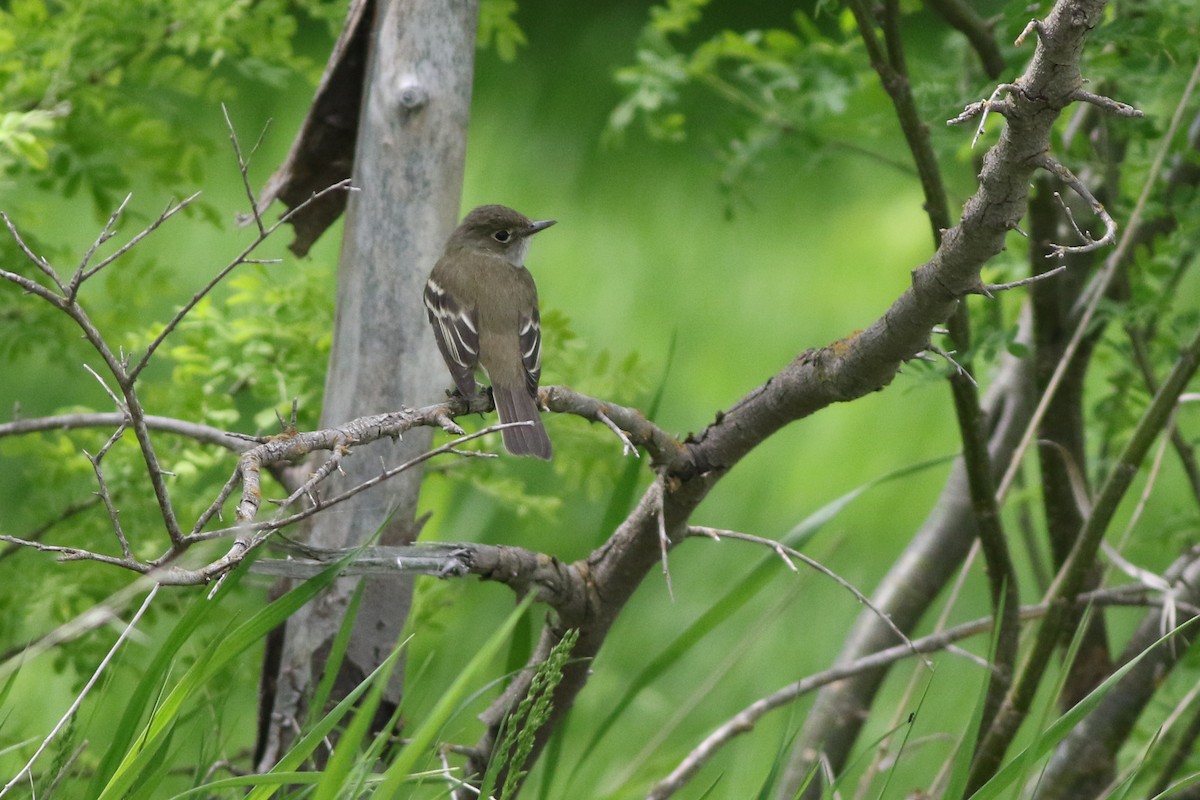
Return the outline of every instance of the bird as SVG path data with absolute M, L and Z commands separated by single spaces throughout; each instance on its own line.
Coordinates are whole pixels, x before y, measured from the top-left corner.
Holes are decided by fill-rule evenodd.
M 483 205 L 469 212 L 448 239 L 444 252 L 431 271 L 422 296 L 438 347 L 460 393 L 469 400 L 477 396 L 476 370 L 482 368 L 491 382 L 493 401 L 501 423 L 528 422 L 533 424 L 502 429 L 503 444 L 509 453 L 550 460 L 553 450 L 541 418 L 536 396 L 541 373 L 541 328 L 536 284 L 524 264 L 532 236 L 556 223 L 555 219 L 533 220 L 504 205 Z

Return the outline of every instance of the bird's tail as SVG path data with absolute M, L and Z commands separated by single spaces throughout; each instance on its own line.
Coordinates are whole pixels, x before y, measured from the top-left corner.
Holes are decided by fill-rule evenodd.
M 552 449 L 550 441 L 540 417 L 540 412 L 534 400 L 522 386 L 515 391 L 499 386 L 493 385 L 493 397 L 501 423 L 507 423 L 528 421 L 534 424 L 502 429 L 503 442 L 508 452 L 515 455 L 530 455 L 546 460 L 551 459 Z

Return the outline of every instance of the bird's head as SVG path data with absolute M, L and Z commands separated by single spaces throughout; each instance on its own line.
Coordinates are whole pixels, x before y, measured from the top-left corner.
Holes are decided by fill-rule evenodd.
M 513 209 L 500 205 L 485 205 L 476 208 L 469 213 L 451 236 L 448 248 L 469 248 L 501 256 L 515 267 L 523 267 L 531 236 L 555 224 L 555 220 L 531 220 Z

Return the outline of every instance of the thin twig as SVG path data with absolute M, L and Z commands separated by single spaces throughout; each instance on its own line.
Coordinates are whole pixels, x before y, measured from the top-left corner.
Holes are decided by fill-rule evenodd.
M 199 516 L 188 537 L 189 539 L 201 531 L 214 516 L 223 521 L 221 510 L 224 504 L 241 482 L 241 470 L 237 468 L 223 486 L 214 500 Z
M 1040 37 L 1043 31 L 1043 24 L 1040 19 L 1034 18 L 1029 22 L 1015 40 L 1014 45 L 1018 47 L 1022 46 L 1027 37 L 1031 32 L 1035 33 Z
M 74 274 L 66 291 L 69 297 L 73 298 L 79 286 L 83 282 L 85 272 L 91 260 L 98 248 L 111 239 L 115 234 L 115 227 L 116 223 L 132 198 L 132 193 L 128 193 L 115 211 L 113 211 L 104 227 L 82 259 Z
M 1076 232 L 1087 244 L 1077 246 L 1069 246 L 1052 243 L 1047 247 L 1050 251 L 1047 257 L 1061 257 L 1067 253 L 1080 253 L 1089 252 L 1115 243 L 1117 226 L 1115 221 L 1100 202 L 1095 197 L 1084 183 L 1063 165 L 1048 156 L 1044 156 L 1041 163 L 1043 167 L 1057 176 L 1083 199 L 1087 202 L 1090 208 L 1104 223 L 1105 231 L 1100 239 L 1094 239 L 1076 224 L 1073 214 L 1059 195 L 1055 193 L 1056 197 L 1062 205 L 1069 221 Z
M 84 282 L 126 254 L 129 250 L 156 230 L 164 223 L 180 211 L 188 207 L 202 194 L 198 191 L 178 203 L 171 201 L 159 216 L 124 245 L 93 267 L 84 271 L 79 281 L 79 285 Z
M 275 532 L 340 503 L 426 461 L 439 455 L 448 454 L 466 442 L 522 423 L 501 423 L 479 430 L 427 451 L 395 467 L 383 471 L 377 475 L 315 506 L 284 516 L 278 514 L 270 520 L 255 522 L 245 522 L 223 530 L 203 532 L 187 537 L 186 544 L 234 535 L 235 540 L 228 551 L 221 557 L 200 568 L 192 569 L 166 565 L 170 559 L 170 552 L 149 564 L 156 569 L 153 574 L 156 580 L 168 585 L 192 585 L 206 583 L 226 573 L 242 561 L 246 555 L 259 547 Z
M 101 467 L 101 462 L 108 451 L 123 435 L 127 427 L 123 422 L 94 456 L 84 450 L 84 454 L 92 465 L 101 498 L 109 515 L 111 525 L 121 548 L 123 557 L 128 560 L 133 558 L 127 537 L 120 523 L 119 512 L 114 503 Z
M 674 597 L 669 564 L 668 553 L 670 546 L 670 542 L 667 532 L 665 514 L 665 485 L 660 478 L 659 485 L 659 500 L 657 512 L 657 528 L 661 557 L 662 569 L 668 594 L 673 603 Z
M 942 632 L 917 639 L 910 644 L 897 645 L 802 679 L 757 700 L 716 728 L 688 754 L 670 774 L 657 783 L 647 795 L 647 800 L 664 800 L 677 792 L 728 743 L 738 736 L 751 731 L 760 719 L 768 713 L 820 687 L 870 671 L 904 659 L 914 654 L 925 654 L 943 649 L 951 643 L 988 631 L 994 622 L 990 616 Z
M 221 107 L 225 122 L 229 131 L 229 136 L 237 161 L 244 189 L 250 203 L 251 212 L 260 237 L 265 237 L 266 230 L 259 212 L 258 204 L 248 177 L 248 161 L 243 156 L 235 128 L 230 118 L 226 105 L 222 102 Z M 260 134 L 259 143 L 263 139 Z
M 121 412 L 99 412 L 62 415 L 27 419 L 0 424 L 0 439 L 11 436 L 40 432 L 84 429 L 115 426 L 127 421 L 127 415 Z M 152 430 L 186 437 L 201 443 L 216 445 L 235 452 L 242 452 L 248 449 L 248 442 L 262 443 L 258 437 L 248 437 L 241 434 L 231 433 L 206 425 L 155 415 L 145 415 L 146 426 Z
M 890 617 L 876 606 L 860 591 L 848 581 L 819 562 L 794 549 L 774 540 L 738 531 L 700 526 L 688 526 L 685 536 L 702 536 L 718 541 L 723 537 L 735 539 L 765 546 L 774 551 L 794 572 L 798 571 L 789 557 L 797 559 L 833 580 L 853 595 L 858 602 L 872 611 L 903 642 L 911 648 L 914 644 L 895 624 Z M 924 658 L 925 666 L 932 669 L 933 664 Z
M 64 292 L 64 287 L 56 272 L 48 261 L 34 253 L 20 235 L 14 224 L 4 212 L 0 212 L 0 216 L 19 248 L 27 258 L 44 273 L 49 276 L 59 290 Z M 61 308 L 61 297 L 50 289 L 37 282 L 24 276 L 4 270 L 0 270 L 0 276 Z
M 940 356 L 953 366 L 957 375 L 970 383 L 977 389 L 978 384 L 970 371 L 961 364 L 953 357 L 953 353 L 936 346 L 932 346 L 928 349 Z
M 1105 96 L 1095 94 L 1078 88 L 1071 95 L 1072 100 L 1091 104 L 1116 115 L 1129 118 L 1141 118 L 1145 116 L 1142 111 L 1130 105 Z
M 187 314 L 225 278 L 235 269 L 246 261 L 254 250 L 290 219 L 293 214 L 300 211 L 327 194 L 337 191 L 346 190 L 351 186 L 348 179 L 334 184 L 308 198 L 285 214 L 275 223 L 264 230 L 230 262 L 184 304 L 151 342 L 137 363 L 129 372 L 130 381 L 135 380 L 145 368 L 156 350 L 175 329 Z
M 616 435 L 622 443 L 623 447 L 622 456 L 627 456 L 631 454 L 636 458 L 640 457 L 636 447 L 625 433 L 605 414 L 603 410 L 598 410 L 597 415 L 598 419 Z
M 1011 282 L 998 284 L 986 284 L 980 292 L 986 295 L 989 295 L 1000 292 L 1033 284 L 1057 276 L 1063 272 L 1068 268 L 1068 264 L 1061 264 L 1049 270 L 1026 278 Z
M 755 701 L 716 728 L 694 748 L 687 755 L 669 775 L 657 783 L 647 795 L 647 800 L 665 800 L 681 789 L 727 744 L 737 737 L 750 732 L 765 715 L 821 687 L 879 669 L 917 654 L 922 655 L 949 649 L 955 642 L 990 631 L 996 620 L 988 616 L 913 640 L 910 644 L 901 644 L 863 656 L 852 661 L 806 677 Z M 1106 590 L 1086 593 L 1076 598 L 1076 605 L 1089 604 L 1154 606 L 1155 602 L 1131 601 L 1122 591 Z M 1044 616 L 1051 607 L 1046 602 L 1020 608 L 1020 620 L 1027 621 Z
M 47 735 L 30 759 L 4 787 L 0 789 L 1 798 L 27 773 L 32 777 L 33 764 L 70 720 L 130 634 L 150 606 L 159 589 L 157 584 L 151 588 L 141 606 L 122 631 L 108 652 L 99 664 L 89 680 L 54 727 Z
M 89 365 L 85 363 L 83 367 L 101 386 L 112 401 L 122 413 L 122 424 L 125 424 L 129 419 L 128 409 L 126 404 L 107 384 L 103 377 L 93 368 Z

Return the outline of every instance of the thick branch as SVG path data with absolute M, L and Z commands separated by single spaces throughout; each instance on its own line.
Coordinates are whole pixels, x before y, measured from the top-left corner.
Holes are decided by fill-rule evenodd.
M 436 542 L 399 546 L 378 546 L 355 549 L 355 556 L 339 574 L 344 576 L 406 572 L 443 578 L 475 575 L 483 580 L 505 584 L 521 597 L 532 589 L 537 592 L 536 599 L 561 613 L 576 616 L 585 612 L 580 603 L 596 602 L 577 566 L 565 564 L 553 556 L 517 547 L 471 543 Z M 249 568 L 252 572 L 301 580 L 312 577 L 349 553 L 345 549 L 326 550 L 305 545 L 294 544 L 285 547 L 297 556 L 284 559 L 259 559 Z

